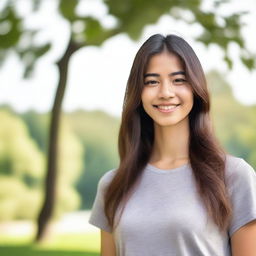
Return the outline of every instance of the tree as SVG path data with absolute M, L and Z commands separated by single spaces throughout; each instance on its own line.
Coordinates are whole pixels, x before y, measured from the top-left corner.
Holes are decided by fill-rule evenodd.
M 109 14 L 116 18 L 117 22 L 115 26 L 111 28 L 106 28 L 92 15 L 78 15 L 75 9 L 82 0 L 57 0 L 59 13 L 70 23 L 70 37 L 65 51 L 60 59 L 56 63 L 59 73 L 59 80 L 52 110 L 49 132 L 49 139 L 47 173 L 45 184 L 45 200 L 40 214 L 38 220 L 38 232 L 36 238 L 39 241 L 43 236 L 45 227 L 52 213 L 55 200 L 55 189 L 57 170 L 57 158 L 59 122 L 61 111 L 61 106 L 65 91 L 68 71 L 68 64 L 72 55 L 82 47 L 90 45 L 100 46 L 105 40 L 120 33 L 126 33 L 134 40 L 138 39 L 145 25 L 155 23 L 162 14 L 168 14 L 178 19 L 184 19 L 184 10 L 189 11 L 192 15 L 192 20 L 184 20 L 190 23 L 197 22 L 202 28 L 202 34 L 195 39 L 207 45 L 212 44 L 216 44 L 224 50 L 225 54 L 225 59 L 231 67 L 232 61 L 227 53 L 230 42 L 234 42 L 241 47 L 241 59 L 250 70 L 255 66 L 255 59 L 251 53 L 245 48 L 245 44 L 240 32 L 242 26 L 240 22 L 240 18 L 244 13 L 239 13 L 223 16 L 217 15 L 218 9 L 224 1 L 214 0 L 214 10 L 206 12 L 201 10 L 201 0 L 186 1 L 178 0 L 162 0 L 160 4 L 156 4 L 156 0 L 128 0 L 124 1 L 116 0 L 103 0 L 108 8 Z M 46 53 L 50 48 L 50 44 L 36 45 L 32 41 L 38 30 L 30 30 L 24 26 L 24 18 L 19 13 L 15 4 L 19 1 L 9 0 L 6 4 L 1 12 L 0 19 L 0 52 L 1 62 L 6 59 L 10 51 L 15 52 L 20 57 L 24 64 L 25 70 L 24 75 L 27 76 L 31 73 L 38 58 Z M 35 12 L 39 9 L 44 0 L 30 0 Z M 77 23 L 86 25 L 78 33 L 74 28 Z
M 215 71 L 212 71 L 207 74 L 207 80 L 209 81 L 210 89 L 212 96 L 212 113 L 214 126 L 216 133 L 222 144 L 229 153 L 243 158 L 247 161 L 254 166 L 256 166 L 256 157 L 255 143 L 256 139 L 255 128 L 256 122 L 254 117 L 256 113 L 255 105 L 253 106 L 247 106 L 243 105 L 237 101 L 234 97 L 232 93 L 231 86 L 227 82 L 223 76 L 219 73 Z M 231 113 L 235 113 L 235 115 L 229 114 Z M 232 129 L 228 128 L 232 127 Z
M 43 174 L 45 165 L 45 158 L 34 141 L 30 136 L 27 128 L 24 122 L 17 116 L 5 110 L 1 110 L 0 113 L 1 124 L 0 129 L 0 207 L 0 220 L 9 220 L 15 218 L 35 218 L 41 198 L 41 194 L 39 189 Z
M 120 119 L 109 115 L 101 111 L 91 111 L 89 112 L 81 110 L 65 114 L 65 118 L 70 124 L 72 129 L 83 144 L 85 148 L 85 153 L 83 158 L 85 171 L 82 174 L 77 184 L 77 189 L 80 194 L 82 199 L 81 206 L 84 209 L 91 209 L 96 194 L 97 184 L 100 178 L 104 173 L 106 171 L 118 166 L 118 155 L 117 144 L 118 130 L 120 123 Z M 102 132 L 102 127 L 104 127 L 104 132 Z

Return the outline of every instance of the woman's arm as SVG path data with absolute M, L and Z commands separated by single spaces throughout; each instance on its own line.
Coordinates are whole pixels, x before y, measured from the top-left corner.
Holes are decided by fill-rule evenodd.
M 256 254 L 256 220 L 255 220 L 251 222 L 250 222 L 239 229 L 231 236 L 231 240 L 232 256 L 255 256 Z
M 103 230 L 101 230 L 101 256 L 116 256 L 116 252 L 114 239 L 112 234 Z

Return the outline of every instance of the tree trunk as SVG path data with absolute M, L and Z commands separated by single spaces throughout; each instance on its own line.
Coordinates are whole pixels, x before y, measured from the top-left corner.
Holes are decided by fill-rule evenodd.
M 41 211 L 38 216 L 37 223 L 38 227 L 37 232 L 35 239 L 38 242 L 42 240 L 45 236 L 48 223 L 53 213 L 54 208 L 56 199 L 56 193 L 57 175 L 58 165 L 57 167 L 58 159 L 58 136 L 60 120 L 61 110 L 62 103 L 65 92 L 67 80 L 68 69 L 68 65 L 70 58 L 74 52 L 81 48 L 70 39 L 66 51 L 61 59 L 57 63 L 58 68 L 59 72 L 59 80 L 53 106 L 50 123 L 49 132 L 48 160 L 47 165 L 47 171 L 45 179 L 44 192 L 45 193 L 44 200 Z

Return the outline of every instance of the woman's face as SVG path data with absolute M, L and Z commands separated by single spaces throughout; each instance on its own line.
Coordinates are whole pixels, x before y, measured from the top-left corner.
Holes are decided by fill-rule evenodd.
M 161 126 L 172 126 L 179 123 L 184 120 L 188 121 L 188 116 L 193 106 L 193 93 L 190 84 L 186 81 L 186 77 L 181 60 L 174 54 L 164 51 L 162 53 L 152 56 L 149 62 L 144 78 L 144 86 L 141 97 L 143 106 L 145 111 L 153 120 L 157 124 Z

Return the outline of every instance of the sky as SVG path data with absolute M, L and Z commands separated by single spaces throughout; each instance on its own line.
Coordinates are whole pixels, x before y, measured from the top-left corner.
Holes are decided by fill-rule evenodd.
M 193 39 L 201 30 L 200 26 L 196 24 L 188 25 L 184 22 L 175 20 L 166 14 L 160 18 L 156 24 L 148 26 L 145 28 L 139 41 L 135 42 L 130 39 L 123 33 L 108 40 L 100 47 L 83 47 L 71 57 L 66 94 L 63 103 L 63 110 L 68 112 L 78 109 L 92 110 L 99 109 L 107 112 L 112 115 L 117 116 L 121 115 L 123 99 L 127 80 L 134 57 L 140 46 L 150 35 L 157 33 L 167 34 L 174 33 L 181 36 L 191 44 L 199 58 L 205 71 L 216 69 L 222 73 L 231 85 L 235 97 L 243 104 L 256 104 L 256 71 L 250 72 L 242 65 L 238 57 L 238 47 L 234 44 L 229 48 L 229 53 L 235 61 L 233 70 L 229 71 L 223 59 L 223 52 L 214 45 L 207 48 Z M 25 26 L 36 28 L 40 27 L 41 31 L 34 41 L 38 43 L 49 41 L 53 42 L 53 47 L 45 56 L 38 60 L 32 78 L 28 80 L 22 79 L 22 65 L 16 55 L 11 54 L 0 70 L 0 104 L 10 104 L 17 112 L 24 112 L 32 109 L 41 112 L 51 111 L 58 80 L 58 73 L 55 63 L 61 56 L 66 47 L 69 35 L 69 24 L 56 13 L 53 0 L 45 0 L 43 7 L 39 14 L 28 15 L 30 8 L 27 0 L 18 0 L 17 3 L 20 14 L 27 16 Z M 223 14 L 240 10 L 249 10 L 250 14 L 244 17 L 245 26 L 242 31 L 248 47 L 252 52 L 256 53 L 256 22 L 255 18 L 256 12 L 256 6 L 253 0 L 232 0 L 232 5 L 228 5 L 222 8 Z M 107 13 L 107 9 L 101 0 L 84 0 L 78 7 L 78 12 L 85 14 L 92 14 L 101 21 L 105 27 L 110 27 L 115 25 L 116 20 Z M 205 0 L 202 9 L 211 10 L 211 1 Z M 79 23 L 75 29 L 80 29 Z M 189 17 L 190 13 L 183 13 Z

